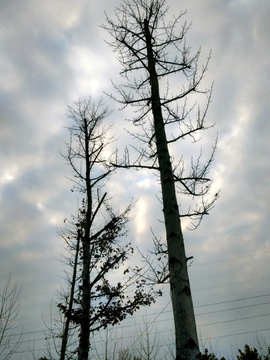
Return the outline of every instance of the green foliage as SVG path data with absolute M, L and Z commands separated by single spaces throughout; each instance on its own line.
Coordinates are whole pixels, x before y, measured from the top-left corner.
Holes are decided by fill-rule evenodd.
M 253 348 L 246 344 L 244 350 L 245 351 L 238 349 L 240 355 L 237 355 L 237 359 L 240 360 L 261 360 L 261 356 L 259 355 L 258 351 L 255 347 Z
M 270 347 L 268 347 L 268 351 L 266 355 L 264 356 L 264 360 L 270 360 Z
M 130 353 L 129 349 L 121 349 L 119 352 L 118 356 L 118 360 L 143 360 L 142 358 L 134 356 L 134 355 Z
M 203 354 L 201 354 L 201 360 L 218 360 L 214 354 L 212 353 L 208 353 L 208 349 L 205 349 Z
M 255 347 L 253 348 L 246 344 L 243 352 L 239 348 L 238 350 L 240 354 L 237 357 L 238 360 L 270 360 L 270 347 L 268 347 L 268 351 L 267 354 L 263 355 L 263 357 L 259 355 L 258 351 Z
M 126 274 L 130 272 L 129 278 L 124 278 L 122 282 L 111 283 L 107 277 L 112 271 L 119 269 L 134 251 L 130 243 L 120 246 L 119 239 L 126 234 L 125 227 L 128 221 L 128 216 L 131 206 L 119 215 L 115 215 L 106 203 L 105 203 L 109 216 L 104 226 L 93 232 L 88 240 L 90 256 L 89 263 L 89 270 L 91 274 L 90 291 L 91 302 L 90 317 L 90 327 L 92 332 L 101 328 L 105 328 L 109 325 L 114 325 L 125 319 L 127 315 L 131 315 L 142 306 L 147 306 L 154 302 L 156 295 L 161 295 L 157 292 L 153 292 L 149 293 L 144 291 L 145 280 L 139 276 L 142 269 L 133 270 L 129 269 L 123 270 Z M 78 280 L 76 296 L 73 300 L 74 305 L 70 312 L 66 304 L 59 303 L 58 307 L 65 316 L 70 318 L 73 323 L 77 325 L 81 323 L 83 315 L 82 308 L 82 293 L 83 289 L 82 276 Z M 69 237 L 67 242 L 71 251 L 75 248 L 75 243 L 80 240 L 85 231 L 86 216 L 85 203 L 83 199 L 81 208 L 79 209 L 77 218 L 74 217 L 74 228 L 73 235 L 69 232 Z M 135 291 L 130 298 L 126 293 L 127 288 L 132 285 L 136 287 Z M 82 268 L 83 254 L 82 244 L 80 247 L 80 254 L 79 267 Z
M 113 166 L 108 165 L 108 155 L 104 156 L 104 152 L 114 139 L 109 134 L 110 127 L 103 127 L 102 120 L 110 113 L 100 100 L 96 105 L 90 101 L 78 101 L 75 108 L 69 107 L 69 116 L 75 123 L 69 128 L 70 134 L 70 139 L 67 143 L 67 153 L 63 156 L 74 172 L 72 191 L 77 191 L 84 195 L 76 215 L 72 216 L 70 220 L 65 219 L 65 226 L 60 232 L 72 257 L 66 263 L 72 267 L 72 281 L 70 281 L 71 289 L 67 299 L 64 295 L 58 306 L 65 319 L 65 330 L 62 337 L 61 360 L 65 359 L 66 347 L 70 329 L 74 330 L 79 328 L 78 345 L 78 360 L 87 359 L 90 346 L 89 338 L 91 333 L 118 323 L 125 319 L 127 315 L 131 315 L 142 306 L 149 305 L 155 301 L 156 296 L 161 294 L 150 290 L 143 290 L 146 285 L 141 273 L 146 269 L 123 269 L 124 274 L 129 274 L 122 278 L 109 276 L 114 272 L 119 271 L 134 251 L 130 243 L 122 244 L 122 238 L 127 236 L 126 226 L 129 220 L 129 213 L 133 205 L 132 203 L 120 214 L 113 211 L 106 191 L 106 184 L 114 170 Z M 129 296 L 127 290 L 130 286 L 136 290 Z
M 266 355 L 261 356 L 255 346 L 254 348 L 253 348 L 246 344 L 244 348 L 244 350 L 238 349 L 239 355 L 237 355 L 237 360 L 270 360 L 270 347 L 268 347 L 268 351 Z M 209 354 L 208 349 L 205 349 L 203 354 L 202 352 L 200 360 L 218 360 L 218 359 L 214 353 L 210 353 Z M 224 356 L 219 360 L 225 360 Z

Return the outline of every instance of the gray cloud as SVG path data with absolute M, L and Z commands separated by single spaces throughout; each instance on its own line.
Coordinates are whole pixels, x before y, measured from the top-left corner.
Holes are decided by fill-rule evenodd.
M 103 95 L 103 91 L 112 92 L 110 79 L 120 83 L 119 66 L 114 55 L 103 40 L 109 36 L 99 27 L 104 21 L 104 10 L 113 16 L 113 4 L 102 1 L 52 1 L 40 2 L 12 0 L 1 4 L 0 20 L 1 24 L 0 97 L 0 164 L 0 256 L 1 270 L 0 283 L 2 287 L 10 271 L 23 286 L 21 317 L 25 332 L 34 331 L 41 339 L 44 326 L 41 313 L 49 320 L 50 301 L 62 280 L 64 266 L 57 260 L 63 251 L 62 242 L 56 231 L 65 218 L 76 212 L 77 202 L 76 194 L 70 192 L 71 183 L 64 177 L 71 174 L 60 155 L 59 149 L 64 153 L 68 132 L 62 127 L 72 124 L 66 116 L 66 106 L 79 98 L 104 96 L 105 101 L 115 112 L 105 121 L 114 123 L 113 131 L 121 139 L 111 147 L 118 146 L 120 150 L 133 141 L 123 129 L 133 130 L 132 125 L 124 120 L 133 116 L 130 110 L 118 111 L 118 106 Z M 260 0 L 260 6 L 252 0 L 240 1 L 214 1 L 203 2 L 183 0 L 181 8 L 189 11 L 183 19 L 194 22 L 188 36 L 188 43 L 195 50 L 202 45 L 202 63 L 212 48 L 212 57 L 204 83 L 207 87 L 214 81 L 213 101 L 208 113 L 209 123 L 216 123 L 215 128 L 204 133 L 202 140 L 205 156 L 209 153 L 217 131 L 219 138 L 219 145 L 213 166 L 214 192 L 221 188 L 221 196 L 212 212 L 195 232 L 184 231 L 187 254 L 195 256 L 190 271 L 196 313 L 210 310 L 198 306 L 228 301 L 223 305 L 212 305 L 211 310 L 223 310 L 232 300 L 268 294 L 269 258 L 269 153 L 269 22 L 270 6 L 268 0 Z M 145 252 L 151 245 L 150 225 L 158 236 L 165 236 L 162 221 L 162 207 L 156 196 L 160 195 L 158 182 L 151 172 L 118 171 L 108 183 L 108 192 L 113 196 L 115 208 L 122 208 L 133 199 L 138 199 L 133 210 L 129 238 Z M 199 315 L 197 319 L 202 339 L 208 338 L 214 347 L 226 351 L 237 343 L 239 347 L 253 339 L 254 334 L 231 337 L 214 337 L 268 328 L 266 316 L 234 322 L 224 322 L 232 319 L 269 313 L 269 305 L 264 307 L 246 308 L 209 315 Z M 172 149 L 176 156 L 186 155 L 187 167 L 190 153 L 199 153 L 199 147 L 181 143 Z M 165 288 L 166 295 L 150 310 L 157 313 L 163 309 L 170 299 L 169 291 Z M 172 13 L 177 14 L 181 10 L 177 2 L 169 1 Z M 180 198 L 181 210 L 188 205 L 188 200 Z M 239 307 L 251 304 L 251 300 L 236 302 Z M 44 348 L 44 342 L 37 340 L 36 349 Z M 166 321 L 168 332 L 173 328 L 171 321 Z M 28 334 L 24 340 L 32 340 L 34 334 Z M 260 304 L 260 299 L 253 298 L 253 304 Z M 172 81 L 171 90 L 179 85 Z M 130 336 L 135 324 L 131 323 Z M 26 341 L 23 348 L 29 349 Z M 162 328 L 164 323 L 156 323 Z M 217 325 L 204 325 L 213 322 Z M 261 332 L 266 337 L 268 332 Z

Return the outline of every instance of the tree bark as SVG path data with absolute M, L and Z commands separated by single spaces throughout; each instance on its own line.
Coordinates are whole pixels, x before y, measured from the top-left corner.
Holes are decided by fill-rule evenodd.
M 154 120 L 154 124 L 157 153 L 159 163 L 164 215 L 168 250 L 171 294 L 174 319 L 176 343 L 176 360 L 194 360 L 200 356 L 194 311 L 187 268 L 187 264 L 182 231 L 181 226 L 179 210 L 176 195 L 174 179 L 164 124 L 161 105 L 158 78 L 155 66 L 151 35 L 149 29 L 148 21 L 144 19 L 144 27 L 147 49 L 148 65 L 148 69 L 150 76 L 151 94 L 152 112 Z
M 75 290 L 76 278 L 77 271 L 78 259 L 80 243 L 80 232 L 78 232 L 78 236 L 76 250 L 74 263 L 72 279 L 71 286 L 70 295 L 69 299 L 67 316 L 65 324 L 64 329 L 61 346 L 60 356 L 60 360 L 65 360 L 67 346 L 68 340 L 69 328 L 71 320 L 70 316 L 72 309 Z
M 78 360 L 88 360 L 88 357 L 90 345 L 90 307 L 91 305 L 90 298 L 90 241 L 89 243 L 90 236 L 91 221 L 92 211 L 92 193 L 90 175 L 91 168 L 90 163 L 90 156 L 88 134 L 89 129 L 88 128 L 87 120 L 83 118 L 84 124 L 84 132 L 83 130 L 84 137 L 84 141 L 85 163 L 86 167 L 85 172 L 86 194 L 86 210 L 84 230 L 84 234 L 82 235 L 83 257 L 82 282 L 82 314 L 78 352 Z

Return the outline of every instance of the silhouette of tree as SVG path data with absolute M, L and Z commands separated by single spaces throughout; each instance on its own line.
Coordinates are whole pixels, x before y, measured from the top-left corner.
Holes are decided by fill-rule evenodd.
M 246 344 L 243 351 L 239 349 L 238 348 L 239 354 L 238 356 L 237 354 L 237 359 L 240 360 L 261 360 L 261 358 L 259 354 L 257 349 L 255 347 L 253 348 Z
M 164 0 L 124 0 L 115 11 L 116 21 L 107 16 L 107 23 L 102 27 L 109 32 L 113 40 L 109 44 L 117 54 L 123 69 L 121 73 L 125 80 L 124 84 L 118 86 L 114 84 L 115 94 L 109 95 L 124 107 L 131 106 L 136 108 L 133 124 L 142 129 L 141 133 L 131 133 L 134 138 L 141 141 L 144 146 L 135 149 L 138 153 L 135 161 L 130 161 L 130 151 L 126 149 L 123 160 L 116 157 L 113 164 L 121 168 L 149 169 L 158 173 L 161 186 L 163 209 L 167 244 L 163 246 L 159 241 L 155 253 L 168 256 L 167 264 L 169 272 L 155 272 L 159 283 L 169 279 L 170 283 L 175 326 L 176 346 L 176 359 L 193 360 L 200 356 L 194 313 L 187 267 L 187 260 L 181 226 L 180 217 L 190 217 L 195 228 L 199 225 L 204 215 L 208 214 L 218 197 L 218 192 L 214 197 L 209 197 L 212 180 L 208 177 L 216 147 L 216 141 L 209 159 L 205 164 L 201 163 L 201 154 L 196 161 L 192 158 L 188 173 L 182 158 L 178 162 L 171 154 L 171 146 L 178 141 L 189 138 L 194 142 L 199 141 L 198 133 L 206 129 L 206 114 L 210 103 L 212 89 L 206 90 L 200 88 L 200 84 L 206 72 L 210 55 L 200 72 L 198 64 L 200 49 L 193 56 L 184 39 L 189 27 L 186 22 L 179 29 L 178 24 L 184 13 L 166 22 L 167 8 Z M 199 200 L 196 205 L 185 213 L 179 214 L 177 192 L 182 195 L 188 195 Z M 191 102 L 195 94 L 206 95 L 206 103 L 204 109 Z M 169 81 L 177 76 L 181 84 L 173 96 L 169 91 Z
M 109 324 L 114 325 L 125 319 L 127 315 L 132 314 L 141 306 L 148 305 L 155 301 L 155 295 L 153 291 L 144 291 L 144 283 L 139 276 L 141 269 L 138 268 L 132 272 L 126 267 L 122 279 L 117 276 L 117 281 L 110 277 L 111 273 L 121 268 L 134 251 L 130 243 L 122 244 L 121 238 L 127 235 L 126 227 L 129 220 L 128 215 L 132 207 L 132 203 L 123 211 L 119 213 L 114 212 L 106 191 L 106 183 L 115 169 L 107 166 L 108 155 L 104 155 L 113 139 L 110 135 L 110 127 L 103 126 L 103 121 L 111 113 L 101 102 L 95 103 L 90 100 L 76 102 L 74 107 L 69 107 L 69 116 L 73 121 L 73 125 L 68 128 L 70 133 L 70 140 L 66 143 L 67 153 L 63 156 L 72 169 L 74 175 L 72 180 L 74 184 L 72 191 L 82 194 L 82 199 L 77 214 L 69 220 L 65 219 L 65 226 L 60 231 L 69 252 L 73 255 L 69 262 L 72 268 L 69 291 L 65 301 L 57 305 L 65 317 L 60 356 L 61 360 L 66 359 L 69 329 L 71 325 L 79 330 L 78 348 L 74 351 L 78 352 L 78 360 L 88 359 L 90 343 L 90 334 L 102 328 L 106 328 Z M 132 286 L 136 286 L 131 296 L 125 291 Z

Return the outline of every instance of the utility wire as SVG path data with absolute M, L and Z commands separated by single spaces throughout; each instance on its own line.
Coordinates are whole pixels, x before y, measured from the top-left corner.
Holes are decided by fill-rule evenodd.
M 241 318 L 229 320 L 215 322 L 213 323 L 200 324 L 196 327 L 201 327 L 214 325 L 232 322 L 239 321 L 247 320 L 249 319 L 270 316 L 270 313 L 266 313 L 268 314 L 263 314 L 257 315 Z M 174 320 L 172 318 L 168 318 L 160 320 L 157 321 L 157 318 L 161 315 L 162 311 L 147 327 L 142 334 L 143 335 L 154 322 L 159 322 L 170 321 Z M 41 330 L 39 331 L 34 331 L 23 333 L 23 335 L 26 335 L 36 333 L 34 334 L 40 333 L 45 331 Z M 116 329 L 130 328 L 132 326 L 130 325 L 126 325 L 124 326 L 120 326 Z M 131 338 L 135 336 L 126 336 L 124 337 L 120 337 L 123 338 Z M 167 330 L 165 331 L 160 331 L 154 333 L 157 334 L 155 333 L 160 333 L 167 332 Z M 35 339 L 36 341 L 40 340 L 44 340 L 46 338 L 43 338 L 39 339 Z M 145 325 L 145 323 L 135 325 L 138 326 Z M 24 340 L 20 342 L 25 342 L 30 340 Z M 13 334 L 14 336 L 17 335 L 21 335 L 19 334 Z M 210 313 L 205 313 L 205 314 L 209 314 Z M 204 314 L 200 314 L 203 315 L 205 315 Z M 239 309 L 241 308 L 236 308 Z M 99 342 L 98 340 L 97 343 Z
M 250 334 L 257 332 L 270 331 L 270 328 L 266 328 L 264 329 L 256 329 L 255 331 L 237 332 L 239 333 L 221 335 L 218 336 L 208 337 L 204 339 L 201 339 L 201 341 L 209 341 L 213 339 L 230 337 L 235 336 Z M 23 350 L 16 353 L 20 354 L 25 353 L 31 351 L 29 350 Z M 43 348 L 39 349 L 35 349 L 35 351 L 45 351 L 48 349 L 46 348 Z M 170 345 L 174 345 L 174 343 L 170 343 L 172 344 L 161 345 L 161 347 L 164 347 Z M 130 351 L 130 348 L 129 349 Z
M 229 334 L 217 336 L 209 337 L 206 339 L 201 339 L 201 341 L 207 341 L 218 338 L 222 338 L 234 336 L 244 335 L 253 333 L 258 332 L 266 331 L 270 331 L 270 328 L 265 328 L 267 329 L 262 329 L 256 330 L 258 329 L 251 331 L 241 332 L 239 333 Z
M 261 253 L 256 253 L 245 255 L 239 257 L 224 259 L 219 260 L 211 262 L 204 263 L 198 264 L 193 264 L 192 267 L 202 266 L 219 263 L 221 262 L 237 260 L 241 258 L 245 258 L 260 255 L 264 255 L 270 253 L 270 249 L 269 251 L 265 251 Z M 20 296 L 21 298 L 28 297 L 38 296 L 41 295 L 50 294 L 53 292 L 50 291 L 46 292 L 38 293 L 22 295 Z
M 264 255 L 270 253 L 270 251 L 264 251 L 266 252 L 259 253 L 255 253 L 232 258 L 224 259 L 219 260 L 205 263 L 197 264 L 192 264 L 192 267 L 203 266 L 207 265 L 214 264 L 222 262 L 237 260 L 244 258 L 251 257 L 259 255 Z
M 217 288 L 223 287 L 227 286 L 236 285 L 243 283 L 255 281 L 269 279 L 270 277 L 270 276 L 267 276 L 265 277 L 253 279 L 244 280 L 232 283 L 223 284 L 223 285 L 214 286 L 206 288 L 206 287 L 198 289 L 194 289 L 193 292 L 200 291 L 201 291 Z
M 207 315 L 217 313 L 236 310 L 247 308 L 258 306 L 265 305 L 269 305 L 270 303 L 270 302 L 264 302 L 266 303 L 255 304 L 249 305 L 238 307 L 226 309 L 224 309 L 213 311 L 202 313 L 196 314 L 195 312 L 196 317 L 199 316 L 203 315 Z
M 156 322 L 157 318 L 162 314 L 169 305 L 171 303 L 171 299 L 167 304 L 155 318 L 153 321 L 148 324 L 147 325 L 145 329 L 128 348 L 127 350 L 129 351 L 134 344 L 138 342 L 141 337 L 145 334 L 152 324 Z
M 245 320 L 249 319 L 262 317 L 269 316 L 270 316 L 270 313 L 266 314 L 264 314 L 253 316 L 246 317 L 242 318 L 229 320 L 221 321 L 218 322 L 205 324 L 197 325 L 197 327 L 207 326 L 220 324 L 232 322 Z
M 270 292 L 269 294 L 265 294 L 249 297 L 235 299 L 223 301 L 221 302 L 210 303 L 201 305 L 194 306 L 194 310 L 195 309 L 202 307 L 212 306 L 216 305 L 225 304 L 227 303 L 241 301 L 253 299 L 270 296 Z M 20 319 L 17 321 L 21 322 L 26 321 L 31 319 L 40 318 L 36 316 L 34 317 L 29 317 L 25 319 Z M 132 318 L 142 317 L 141 316 L 141 315 L 133 315 Z M 150 313 L 152 314 L 148 314 L 149 316 L 153 315 L 157 315 L 154 313 Z M 171 311 L 167 311 L 163 313 L 166 313 Z M 262 304 L 257 304 L 260 305 Z M 254 305 L 249 305 L 252 306 Z M 220 310 L 223 311 L 225 310 Z M 206 312 L 205 314 L 207 314 Z
M 236 302 L 241 301 L 255 299 L 270 296 L 270 294 L 264 294 L 260 295 L 249 297 L 235 299 L 207 304 L 199 305 L 200 306 L 195 306 L 194 309 L 197 309 L 202 307 L 206 307 L 220 305 Z M 195 312 L 195 317 L 200 316 L 212 314 L 222 312 L 229 311 L 238 310 L 246 308 L 253 307 L 270 304 L 270 302 L 263 302 L 265 303 L 260 303 L 242 306 L 226 309 L 217 310 L 208 312 L 205 312 L 197 314 Z M 39 333 L 44 332 L 44 330 L 37 330 L 39 331 L 24 332 L 24 334 L 28 334 Z M 126 328 L 132 326 L 130 325 L 121 325 L 116 328 L 121 329 Z M 168 311 L 163 311 L 163 314 L 172 314 L 172 310 L 166 310 Z M 133 314 L 132 319 L 136 318 L 140 318 L 143 316 L 141 315 L 134 315 Z M 156 316 L 156 313 L 149 313 L 151 314 L 147 314 L 147 316 Z M 173 319 L 165 319 L 163 320 L 158 320 L 157 322 L 167 321 Z M 145 324 L 141 323 L 136 325 L 140 326 Z M 167 304 L 165 308 L 167 308 L 168 304 Z M 20 320 L 21 323 L 24 320 Z M 13 334 L 16 335 L 21 335 L 19 334 Z M 170 300 L 169 304 L 172 301 Z M 160 316 L 158 315 L 157 319 Z
M 248 300 L 258 298 L 269 296 L 270 296 L 270 292 L 269 294 L 264 294 L 253 296 L 241 298 L 229 300 L 224 301 L 220 302 L 210 303 L 202 305 L 198 305 L 193 308 L 196 308 L 205 307 L 210 306 L 223 304 L 233 302 Z

